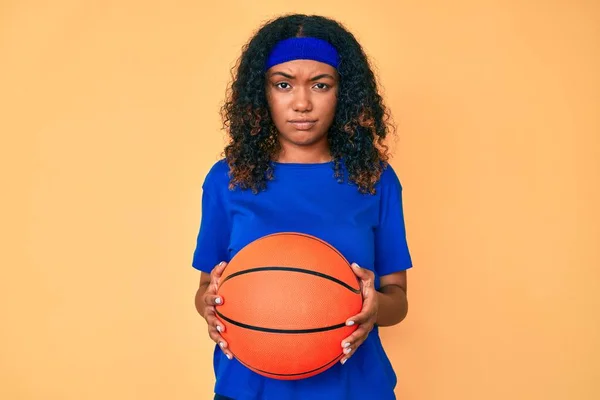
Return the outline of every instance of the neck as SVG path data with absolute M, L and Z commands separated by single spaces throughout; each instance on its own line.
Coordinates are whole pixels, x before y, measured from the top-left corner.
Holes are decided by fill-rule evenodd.
M 281 150 L 278 155 L 273 158 L 274 161 L 282 163 L 324 163 L 332 161 L 332 157 L 327 143 L 325 141 L 325 146 L 321 146 L 316 148 L 312 147 L 290 146 L 286 144 L 282 143 Z

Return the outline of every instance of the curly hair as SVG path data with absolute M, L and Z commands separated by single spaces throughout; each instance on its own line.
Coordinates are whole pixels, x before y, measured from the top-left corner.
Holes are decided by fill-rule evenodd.
M 265 189 L 268 181 L 273 179 L 274 173 L 271 161 L 280 151 L 280 145 L 277 139 L 277 131 L 272 121 L 266 97 L 264 67 L 270 51 L 278 41 L 292 37 L 314 37 L 329 41 L 337 50 L 341 59 L 338 70 L 340 78 L 334 119 L 327 135 L 329 149 L 334 161 L 334 178 L 343 183 L 342 162 L 347 171 L 349 180 L 357 185 L 360 193 L 375 194 L 375 186 L 388 163 L 389 153 L 384 141 L 389 132 L 395 131 L 389 114 L 378 91 L 376 78 L 371 68 L 367 57 L 355 37 L 338 22 L 321 16 L 296 14 L 279 17 L 264 24 L 244 46 L 241 56 L 232 70 L 232 81 L 228 87 L 226 100 L 221 109 L 224 130 L 228 133 L 229 140 L 223 155 L 230 169 L 229 188 L 251 189 L 255 193 Z

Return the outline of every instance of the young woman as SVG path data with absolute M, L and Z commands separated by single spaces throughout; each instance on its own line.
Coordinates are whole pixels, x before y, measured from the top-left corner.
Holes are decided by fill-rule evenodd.
M 363 51 L 353 35 L 333 20 L 317 16 L 287 15 L 266 23 L 245 46 L 222 114 L 230 140 L 224 151 L 224 158 L 216 163 L 208 173 L 203 184 L 202 217 L 192 264 L 201 274 L 195 302 L 198 312 L 206 319 L 210 338 L 216 342 L 214 357 L 216 399 L 253 400 L 349 400 L 354 399 L 393 400 L 396 376 L 379 338 L 378 327 L 398 324 L 407 314 L 406 270 L 412 266 L 406 239 L 399 178 L 388 164 L 388 153 L 384 140 L 390 130 L 387 113 L 377 89 L 376 80 Z M 294 231 L 313 235 L 331 244 L 353 263 L 353 270 L 362 283 L 363 310 L 346 322 L 358 326 L 357 330 L 340 344 L 345 354 L 341 362 L 314 377 L 293 381 L 276 380 L 256 374 L 236 360 L 221 334 L 228 326 L 215 316 L 215 307 L 227 300 L 216 296 L 218 281 L 228 261 L 244 246 L 263 236 L 281 231 Z

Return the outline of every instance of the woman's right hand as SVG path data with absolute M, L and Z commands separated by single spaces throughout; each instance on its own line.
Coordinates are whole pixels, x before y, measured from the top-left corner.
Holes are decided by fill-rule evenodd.
M 218 344 L 229 359 L 234 358 L 228 348 L 228 344 L 220 334 L 225 331 L 225 326 L 222 321 L 218 319 L 215 311 L 215 307 L 223 304 L 224 301 L 222 297 L 217 295 L 220 278 L 227 264 L 226 262 L 222 262 L 212 269 L 210 276 L 210 282 L 203 296 L 203 300 L 205 305 L 203 316 L 207 322 L 209 337 Z

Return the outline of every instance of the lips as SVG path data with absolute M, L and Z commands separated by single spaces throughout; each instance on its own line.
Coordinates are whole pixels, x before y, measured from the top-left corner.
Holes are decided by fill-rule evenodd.
M 314 127 L 317 121 L 315 120 L 290 120 L 289 123 L 293 125 L 297 130 L 309 130 L 313 127 Z

